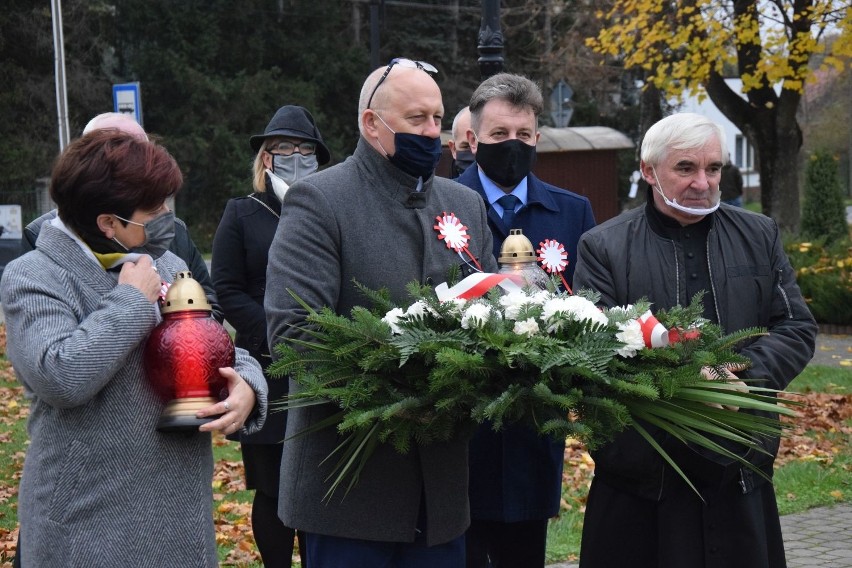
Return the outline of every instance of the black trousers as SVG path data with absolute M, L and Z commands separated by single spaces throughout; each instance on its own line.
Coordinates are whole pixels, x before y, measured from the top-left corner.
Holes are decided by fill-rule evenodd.
M 277 514 L 282 444 L 242 444 L 241 448 L 245 467 L 247 488 L 256 490 L 252 508 L 252 528 L 257 546 L 265 568 L 290 568 L 294 546 L 294 537 L 298 536 L 300 553 L 303 568 L 307 568 L 303 537 L 301 533 L 283 524 Z
M 620 566 L 635 568 L 787 568 L 780 523 L 772 483 L 765 482 L 750 486 L 746 494 L 736 480 L 731 480 L 714 493 L 705 495 L 706 502 L 702 502 L 677 474 L 668 470 L 667 483 L 663 498 L 658 501 L 639 498 L 608 483 L 600 476 L 594 477 L 588 497 L 581 543 L 580 568 L 608 568 Z
M 466 568 L 529 568 L 544 567 L 548 519 L 510 523 L 477 520 L 473 519 L 466 535 Z

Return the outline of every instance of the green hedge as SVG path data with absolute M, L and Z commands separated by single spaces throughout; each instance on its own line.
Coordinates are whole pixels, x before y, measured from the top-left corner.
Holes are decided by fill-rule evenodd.
M 822 241 L 804 242 L 790 242 L 784 247 L 797 274 L 797 281 L 812 312 L 818 323 L 843 325 L 852 325 L 852 242 L 847 238 L 828 244 Z

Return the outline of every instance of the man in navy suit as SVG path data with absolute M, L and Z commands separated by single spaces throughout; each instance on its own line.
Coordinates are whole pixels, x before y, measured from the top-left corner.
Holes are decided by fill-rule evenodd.
M 541 92 L 535 83 L 519 75 L 502 73 L 485 80 L 476 90 L 470 99 L 471 124 L 468 139 L 477 166 L 467 168 L 457 181 L 477 191 L 485 201 L 496 257 L 510 229 L 521 229 L 537 250 L 561 245 L 567 254 L 567 263 L 557 267 L 567 283 L 571 282 L 580 235 L 595 225 L 590 203 L 587 198 L 545 183 L 532 174 L 539 137 L 538 117 L 544 107 Z M 540 436 L 531 427 L 510 426 L 497 434 L 486 423 L 478 431 L 470 444 L 470 485 L 471 526 L 466 534 L 467 568 L 544 567 L 548 519 L 557 514 L 560 502 L 564 441 Z

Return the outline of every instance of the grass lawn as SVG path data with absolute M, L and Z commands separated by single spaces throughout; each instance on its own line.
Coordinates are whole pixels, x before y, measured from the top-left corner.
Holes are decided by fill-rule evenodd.
M 849 440 L 852 432 L 852 420 L 839 413 L 839 409 L 852 407 L 852 369 L 811 365 L 792 384 L 789 390 L 804 394 L 809 404 L 797 426 L 782 443 L 775 479 L 777 500 L 782 514 L 800 512 L 812 507 L 852 501 L 852 488 L 849 484 L 852 456 Z M 252 494 L 245 487 L 238 445 L 217 435 L 214 439 L 215 472 L 213 481 L 214 495 L 213 508 L 221 566 L 261 567 L 251 532 L 250 514 Z M 10 567 L 17 538 L 17 488 L 27 444 L 25 425 L 28 408 L 22 392 L 4 356 L 0 356 L 0 568 Z M 569 442 L 565 455 L 564 490 L 560 515 L 549 524 L 547 562 L 577 560 L 586 494 L 595 465 L 580 444 Z

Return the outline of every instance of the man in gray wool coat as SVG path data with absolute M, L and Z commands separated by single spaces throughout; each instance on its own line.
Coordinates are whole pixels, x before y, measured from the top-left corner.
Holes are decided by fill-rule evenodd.
M 364 83 L 359 101 L 360 138 L 355 153 L 344 162 L 294 183 L 285 197 L 277 233 L 270 249 L 265 303 L 270 347 L 282 342 L 282 337 L 299 337 L 307 312 L 290 296 L 290 289 L 316 310 L 329 305 L 345 316 L 365 299 L 353 284 L 353 279 L 373 289 L 387 288 L 396 302 L 407 300 L 405 285 L 413 280 L 437 284 L 446 280 L 449 267 L 465 264 L 463 259 L 440 239 L 434 228 L 436 217 L 452 211 L 469 230 L 468 248 L 485 272 L 497 272 L 483 200 L 472 190 L 433 174 L 441 152 L 440 133 L 444 108 L 439 87 L 430 74 L 437 71 L 427 63 L 394 58 L 387 67 L 374 71 Z M 306 532 L 308 565 L 314 568 L 464 566 L 464 533 L 469 523 L 467 437 L 415 447 L 403 455 L 389 445 L 379 445 L 346 498 L 336 493 L 328 503 L 322 502 L 331 482 L 326 479 L 333 464 L 321 463 L 340 443 L 333 427 L 288 439 L 283 446 L 279 515 L 285 524 Z M 337 410 L 325 405 L 290 410 L 287 432 L 300 433 Z M 290 389 L 299 389 L 291 380 Z

